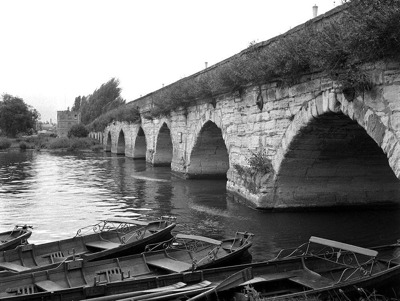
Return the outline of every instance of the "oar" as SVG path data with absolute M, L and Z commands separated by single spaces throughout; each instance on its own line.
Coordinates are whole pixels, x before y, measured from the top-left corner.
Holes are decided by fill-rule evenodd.
M 249 267 L 231 275 L 215 287 L 191 298 L 186 301 L 191 301 L 198 300 L 202 298 L 211 294 L 211 293 L 230 289 L 239 285 L 244 282 L 249 280 L 253 278 L 251 267 Z
M 204 287 L 202 288 L 200 288 L 192 290 L 185 290 L 181 292 L 172 293 L 172 291 L 168 291 L 165 295 L 153 297 L 149 298 L 145 295 L 143 299 L 139 299 L 145 301 L 153 301 L 170 300 L 174 300 L 177 298 L 184 296 L 190 296 L 195 295 L 209 289 L 210 288 Z M 127 300 L 123 300 L 121 301 L 126 301 L 131 300 L 129 299 Z
M 121 299 L 126 298 L 144 295 L 145 294 L 149 294 L 158 292 L 162 292 L 172 290 L 183 288 L 186 284 L 182 282 L 180 282 L 167 286 L 159 287 L 157 288 L 144 290 L 140 291 L 124 293 L 106 296 L 94 298 L 91 298 L 90 301 L 112 301 Z M 88 300 L 90 299 L 85 299 Z
M 171 290 L 159 292 L 157 292 L 149 294 L 137 296 L 130 298 L 122 299 L 118 299 L 118 301 L 131 301 L 144 300 L 148 301 L 155 300 L 160 300 L 164 298 L 169 298 L 173 295 L 175 296 L 189 294 L 187 293 L 193 292 L 194 294 L 205 290 L 212 283 L 209 281 L 204 280 L 200 283 L 186 287 L 178 289 Z

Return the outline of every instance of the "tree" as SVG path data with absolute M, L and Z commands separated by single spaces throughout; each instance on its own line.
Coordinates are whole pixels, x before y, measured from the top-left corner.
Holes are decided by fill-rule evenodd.
M 74 104 L 71 110 L 71 111 L 75 112 L 79 112 L 80 111 L 81 103 L 82 99 L 81 96 L 79 96 L 75 98 Z
M 76 124 L 72 126 L 68 132 L 68 136 L 69 138 L 74 137 L 80 138 L 87 137 L 89 133 L 89 132 L 86 127 L 82 124 Z
M 24 102 L 22 98 L 15 97 L 11 95 L 7 94 L 2 94 L 2 101 L 0 101 L 0 130 L 8 136 L 13 137 L 20 133 L 31 133 L 34 129 L 37 121 L 39 117 L 39 113 L 32 107 L 28 105 Z
M 72 111 L 81 111 L 81 119 L 83 124 L 88 124 L 101 115 L 124 104 L 125 104 L 125 100 L 120 97 L 121 89 L 119 86 L 119 79 L 113 78 L 107 82 L 108 83 L 103 84 L 91 94 L 86 97 L 84 96 L 79 96 L 75 98 L 75 102 L 73 108 L 72 106 Z

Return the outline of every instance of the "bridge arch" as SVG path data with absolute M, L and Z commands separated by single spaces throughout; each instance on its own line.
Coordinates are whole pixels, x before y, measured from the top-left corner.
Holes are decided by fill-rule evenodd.
M 173 145 L 171 135 L 171 131 L 165 121 L 160 128 L 157 135 L 156 140 L 155 149 L 153 159 L 153 166 L 160 166 L 164 165 L 170 167 L 173 156 Z
M 190 162 L 187 167 L 187 178 L 226 178 L 229 167 L 229 154 L 225 142 L 223 138 L 221 129 L 213 121 L 208 121 L 204 123 L 196 137 L 195 142 L 191 151 L 189 160 Z
M 139 127 L 136 137 L 134 145 L 133 155 L 133 159 L 146 159 L 146 153 L 147 149 L 146 136 L 142 127 Z
M 371 109 L 366 107 L 358 100 L 349 103 L 342 94 L 338 94 L 332 91 L 326 91 L 320 96 L 304 105 L 302 109 L 297 113 L 282 140 L 281 146 L 272 162 L 275 170 L 273 200 L 271 205 L 275 208 L 291 206 L 292 207 L 308 205 L 314 207 L 323 207 L 335 205 L 364 205 L 395 203 L 400 197 L 399 175 L 396 176 L 396 164 L 390 163 L 397 160 L 390 159 L 394 154 L 390 151 L 397 147 L 398 143 L 391 132 Z
M 108 133 L 106 135 L 107 139 L 106 137 L 105 150 L 107 152 L 111 152 L 112 144 L 111 132 L 109 130 Z
M 123 130 L 121 129 L 118 136 L 117 145 L 117 154 L 119 154 L 124 155 L 125 153 L 125 135 Z

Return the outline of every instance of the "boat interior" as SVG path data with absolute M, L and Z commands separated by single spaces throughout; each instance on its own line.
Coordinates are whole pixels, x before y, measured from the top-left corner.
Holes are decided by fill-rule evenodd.
M 230 239 L 224 242 L 199 236 L 187 235 L 177 235 L 171 242 L 170 246 L 163 250 L 151 251 L 140 254 L 124 257 L 91 262 L 87 262 L 78 258 L 74 260 L 61 263 L 58 268 L 49 270 L 26 274 L 12 276 L 3 278 L 0 282 L 0 297 L 24 294 L 31 294 L 39 292 L 52 291 L 75 287 L 90 286 L 95 286 L 122 280 L 164 275 L 176 272 L 190 271 L 202 265 L 206 264 L 234 253 L 233 251 L 240 248 L 238 241 L 242 240 L 242 246 L 249 244 L 252 234 L 244 234 L 239 231 L 235 238 Z
M 354 282 L 354 283 L 366 277 L 370 277 L 399 265 L 399 257 L 394 255 L 392 250 L 392 254 L 384 257 L 377 258 L 378 254 L 377 251 L 319 238 L 317 237 L 311 237 L 309 243 L 319 244 L 322 248 L 317 252 L 308 248 L 306 252 L 301 256 L 287 257 L 288 261 L 287 265 L 276 265 L 274 273 L 269 268 L 264 275 L 262 271 L 255 274 L 254 278 L 225 293 L 230 298 L 237 300 L 262 300 L 256 298 L 265 298 L 283 296 L 290 298 L 294 298 L 300 293 L 332 287 L 338 287 Z
M 124 245 L 133 243 L 151 235 L 168 225 L 168 221 L 157 221 L 149 222 L 139 221 L 129 222 L 122 220 L 107 220 L 102 222 L 102 226 L 96 225 L 92 226 L 93 234 L 84 235 L 80 230 L 75 237 L 63 240 L 36 245 L 32 244 L 22 245 L 12 250 L 0 252 L 0 275 L 9 275 L 8 272 L 23 272 L 38 267 L 57 264 L 84 254 L 85 255 L 115 248 Z M 7 272 L 2 274 L 2 270 Z

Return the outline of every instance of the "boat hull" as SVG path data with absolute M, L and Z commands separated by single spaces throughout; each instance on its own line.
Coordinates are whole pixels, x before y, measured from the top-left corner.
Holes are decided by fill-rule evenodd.
M 19 229 L 4 232 L 0 233 L 0 251 L 10 250 L 15 248 L 20 245 L 23 244 L 27 243 L 27 239 L 31 236 L 32 232 L 30 230 L 26 229 L 19 228 Z
M 204 268 L 220 266 L 238 260 L 247 252 L 251 245 L 250 240 L 242 245 L 224 249 L 219 246 L 234 245 L 234 240 L 228 240 L 219 245 L 213 245 L 202 248 L 199 243 L 196 251 L 186 249 L 170 248 L 123 257 L 111 259 L 92 261 L 79 260 L 66 262 L 54 269 L 25 274 L 14 275 L 2 278 L 0 282 L 0 299 L 11 300 L 48 300 L 78 300 L 90 297 L 106 295 L 110 293 L 119 293 L 134 290 L 152 288 L 162 285 L 158 281 L 174 282 L 176 278 L 174 275 L 185 275 L 185 280 L 189 281 L 192 277 L 193 285 L 196 279 L 201 278 L 202 272 L 186 273 L 194 269 L 200 270 Z M 51 295 L 46 294 L 52 291 Z
M 171 232 L 177 224 L 164 221 L 155 221 L 141 228 L 136 226 L 128 227 L 125 235 L 128 240 L 124 243 L 120 243 L 120 238 L 118 233 L 111 231 L 106 233 L 102 232 L 94 234 L 79 236 L 63 240 L 36 245 L 29 244 L 20 246 L 13 250 L 9 250 L 0 252 L 0 276 L 1 278 L 16 274 L 23 274 L 40 271 L 57 267 L 63 262 L 78 257 L 83 258 L 88 261 L 92 261 L 138 253 L 143 252 L 148 244 L 155 243 L 172 238 Z M 140 238 L 136 234 L 138 230 L 140 234 Z

